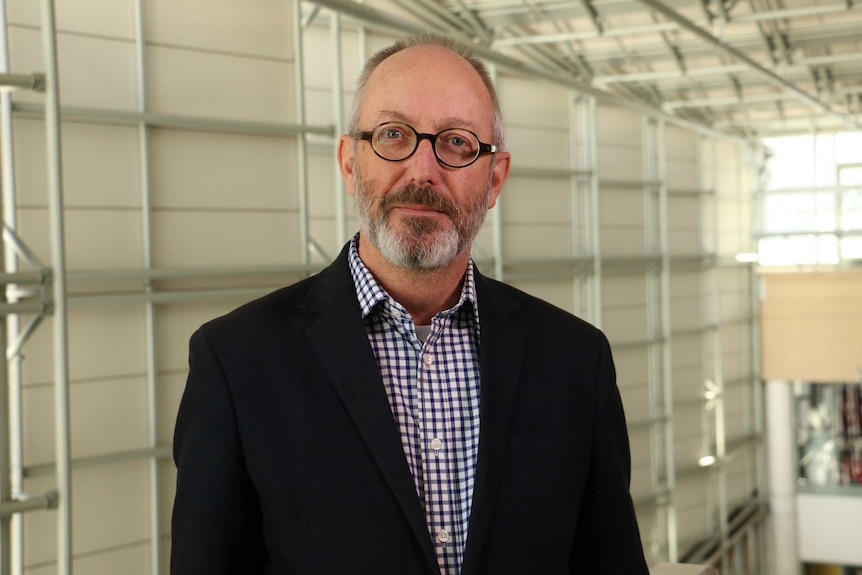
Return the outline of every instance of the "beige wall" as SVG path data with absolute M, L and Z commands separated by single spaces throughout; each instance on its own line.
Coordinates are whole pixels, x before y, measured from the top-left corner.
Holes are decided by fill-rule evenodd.
M 813 382 L 853 382 L 862 377 L 862 271 L 820 273 L 770 273 L 763 276 L 762 307 L 763 377 L 767 379 L 798 380 Z

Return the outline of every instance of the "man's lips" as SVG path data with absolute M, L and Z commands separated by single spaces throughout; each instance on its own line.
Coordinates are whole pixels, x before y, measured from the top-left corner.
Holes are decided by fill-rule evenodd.
M 409 214 L 428 215 L 447 215 L 446 212 L 438 208 L 430 206 L 417 204 L 408 204 L 404 205 L 397 205 L 392 208 Z

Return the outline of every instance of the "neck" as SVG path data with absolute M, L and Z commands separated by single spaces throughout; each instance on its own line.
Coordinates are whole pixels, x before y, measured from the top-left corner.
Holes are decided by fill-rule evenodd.
M 363 263 L 386 292 L 410 313 L 416 325 L 429 325 L 434 315 L 455 305 L 459 299 L 469 259 L 469 250 L 465 250 L 446 266 L 432 269 L 421 269 L 405 268 L 394 265 L 384 258 L 370 242 L 360 240 L 358 252 Z

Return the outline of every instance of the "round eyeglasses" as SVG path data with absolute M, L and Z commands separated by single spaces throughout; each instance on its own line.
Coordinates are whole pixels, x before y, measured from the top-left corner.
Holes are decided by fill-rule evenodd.
M 481 142 L 476 134 L 468 130 L 460 128 L 451 128 L 435 134 L 419 133 L 410 125 L 399 122 L 388 122 L 379 125 L 373 131 L 350 133 L 351 138 L 369 141 L 376 155 L 385 160 L 392 161 L 400 161 L 408 158 L 414 154 L 423 139 L 429 140 L 437 158 L 442 164 L 454 168 L 462 168 L 473 164 L 482 154 L 495 153 L 498 148 L 494 145 Z

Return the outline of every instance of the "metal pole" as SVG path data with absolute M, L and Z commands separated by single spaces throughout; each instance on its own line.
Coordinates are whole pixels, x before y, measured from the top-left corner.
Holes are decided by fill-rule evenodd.
M 299 223 L 298 227 L 299 235 L 300 263 L 309 264 L 308 187 L 307 166 L 307 144 L 305 134 L 299 133 L 297 137 L 297 165 L 298 187 Z M 293 20 L 294 28 L 294 76 L 296 105 L 295 106 L 296 122 L 302 124 L 305 120 L 305 97 L 302 28 L 302 15 L 301 4 L 300 0 L 295 0 Z
M 593 259 L 591 300 L 591 307 L 593 311 L 590 317 L 591 322 L 600 329 L 602 325 L 602 261 L 600 245 L 600 193 L 598 167 L 598 142 L 596 117 L 597 113 L 596 98 L 591 96 L 585 96 L 586 105 L 584 122 L 585 126 L 584 135 L 585 168 L 589 170 L 590 233 L 589 242 Z
M 724 403 L 723 350 L 721 329 L 722 325 L 721 294 L 721 265 L 717 263 L 713 277 L 712 292 L 712 313 L 714 326 L 713 345 L 713 381 L 715 388 L 714 410 L 716 459 L 718 463 L 718 486 L 719 528 L 722 540 L 722 544 L 726 543 L 728 535 L 728 514 L 726 486 L 726 468 L 725 463 L 726 449 L 724 417 Z M 713 145 L 713 157 L 712 161 L 715 190 L 715 207 L 712 221 L 717 262 L 720 260 L 721 251 L 719 225 L 720 195 L 717 186 L 718 155 L 717 146 Z
M 663 414 L 666 418 L 664 434 L 665 444 L 665 476 L 666 488 L 671 495 L 667 512 L 668 548 L 668 560 L 675 563 L 678 557 L 676 521 L 676 505 L 673 412 L 673 395 L 672 332 L 670 308 L 670 254 L 667 165 L 666 150 L 666 125 L 664 120 L 658 120 L 656 127 L 656 161 L 659 184 L 659 248 L 662 260 L 660 279 L 662 347 L 662 382 Z
M 54 4 L 53 0 L 41 0 L 42 38 L 46 70 L 45 117 L 49 198 L 49 213 L 53 269 L 54 329 L 54 374 L 56 475 L 59 498 L 57 513 L 57 575 L 72 575 L 72 516 L 71 493 L 68 354 L 68 338 L 66 300 L 66 269 L 65 254 L 61 146 L 61 135 L 59 105 L 60 100 Z
M 151 299 L 144 304 L 145 317 L 147 381 L 148 443 L 150 448 L 155 449 L 158 445 L 158 379 L 156 347 L 155 303 Z M 140 174 L 141 178 L 142 251 L 144 267 L 149 270 L 153 267 L 152 246 L 152 204 L 151 200 L 148 125 L 143 121 L 138 124 Z M 159 460 L 154 457 L 149 458 L 150 516 L 150 570 L 153 575 L 158 575 L 161 563 L 160 543 L 161 537 L 161 525 L 159 513 L 160 497 Z M 138 85 L 138 111 L 143 115 L 147 114 L 146 84 L 146 50 L 144 20 L 142 0 L 135 0 L 137 77 Z M 152 293 L 152 280 L 148 278 L 145 283 L 144 291 L 148 294 Z
M 333 55 L 333 104 L 335 135 L 334 133 L 334 142 L 337 147 L 340 135 L 346 132 L 345 127 L 343 98 L 343 83 L 342 78 L 343 70 L 341 32 L 341 18 L 339 13 L 333 13 L 331 21 L 331 36 Z M 336 245 L 340 247 L 347 242 L 346 215 L 346 189 L 337 164 L 335 168 L 336 196 Z
M 10 443 L 12 434 L 9 423 L 10 417 L 9 385 L 6 352 L 7 342 L 8 316 L 0 317 L 0 348 L 3 352 L 0 356 L 0 505 L 12 500 Z M 11 516 L 0 516 L 0 575 L 11 575 Z M 6 302 L 6 290 L 0 290 L 0 302 Z M 0 266 L 3 266 L 4 251 L 0 249 Z
M 581 109 L 577 94 L 570 90 L 568 96 L 571 105 L 568 109 L 569 167 L 572 175 L 568 177 L 570 200 L 570 246 L 572 258 L 584 257 L 587 247 L 579 236 L 585 230 L 580 229 L 590 223 L 582 221 L 582 203 L 582 196 L 580 192 L 581 181 L 575 174 L 580 169 L 578 131 L 582 124 L 580 113 Z M 590 311 L 589 304 L 584 295 L 587 278 L 577 273 L 573 273 L 571 279 L 573 293 L 572 302 L 574 314 L 587 318 Z
M 4 489 L 3 499 L 15 497 L 23 488 L 22 399 L 22 377 L 20 356 L 16 355 L 8 360 L 4 374 L 8 374 L 8 403 L 2 413 L 8 414 L 8 425 L 4 430 L 8 435 L 8 442 L 2 442 L 9 447 L 1 471 L 9 480 L 8 491 Z M 10 92 L 4 91 L 0 93 L 0 175 L 2 183 L 3 224 L 14 230 L 17 226 L 13 124 Z M 0 570 L 3 574 L 12 573 L 19 575 L 23 573 L 23 516 L 16 514 L 0 526 L 0 537 L 2 537 L 3 553 Z M 9 72 L 10 61 L 8 46 L 8 34 L 6 14 L 6 0 L 0 1 L 0 71 Z M 17 256 L 14 246 L 4 241 L 4 272 L 13 274 L 18 271 Z M 17 340 L 20 333 L 20 315 L 15 314 L 6 316 L 5 334 L 8 342 Z M 3 292 L 7 294 L 6 300 L 13 304 L 17 302 L 16 285 L 11 285 Z M 6 356 L 5 341 L 0 350 Z

